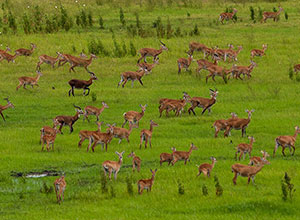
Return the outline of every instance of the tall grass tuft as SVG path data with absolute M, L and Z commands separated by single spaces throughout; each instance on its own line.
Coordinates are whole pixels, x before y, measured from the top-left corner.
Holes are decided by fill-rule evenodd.
M 284 13 L 286 21 L 288 20 L 288 16 L 289 17 L 287 12 L 285 12 L 285 15 Z
M 130 51 L 129 52 L 131 56 L 136 56 L 136 49 L 132 41 L 130 41 Z
M 99 23 L 100 29 L 104 29 L 104 21 L 101 15 L 99 17 Z
M 209 195 L 208 194 L 208 190 L 206 185 L 204 183 L 202 186 L 202 194 L 205 196 Z
M 216 191 L 216 195 L 218 196 L 222 196 L 223 192 L 223 189 L 219 182 L 218 177 L 216 176 L 214 176 L 214 179 Z
M 101 190 L 102 194 L 104 194 L 108 193 L 108 188 L 107 184 L 108 185 L 106 177 L 104 173 L 102 171 L 100 177 L 101 186 Z
M 125 16 L 122 8 L 120 8 L 119 15 L 120 13 L 119 17 L 120 15 L 120 21 L 123 27 L 127 26 L 126 25 Z
M 110 196 L 111 198 L 115 198 L 116 197 L 116 193 L 113 185 L 111 185 L 110 188 Z
M 251 5 L 250 8 L 250 17 L 252 21 L 255 21 L 255 12 L 253 7 Z
M 178 180 L 178 191 L 179 195 L 184 195 L 185 191 L 184 189 L 184 185 L 182 184 L 180 180 Z
M 286 171 L 284 177 L 285 178 L 281 181 L 282 195 L 282 199 L 285 201 L 287 201 L 288 197 L 289 197 L 291 201 L 293 197 L 294 192 L 295 194 L 296 189 L 294 189 L 294 185 L 291 183 L 291 179 L 288 175 Z
M 22 17 L 23 29 L 25 34 L 30 34 L 32 30 L 31 29 L 31 24 L 30 20 L 25 12 Z
M 49 194 L 53 192 L 54 188 L 52 186 L 48 186 L 46 182 L 43 182 L 43 184 L 41 188 L 40 189 L 41 194 L 42 193 Z
M 126 178 L 127 191 L 130 196 L 134 195 L 133 194 L 133 193 L 132 178 L 128 176 Z
M 289 77 L 292 81 L 294 77 L 294 74 L 293 67 L 291 67 L 290 66 L 289 71 L 288 75 L 289 73 Z

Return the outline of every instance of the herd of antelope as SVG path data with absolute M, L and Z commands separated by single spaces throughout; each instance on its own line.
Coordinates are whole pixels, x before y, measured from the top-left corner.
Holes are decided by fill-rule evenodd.
M 120 144 L 124 138 L 130 144 L 130 136 L 134 129 L 139 127 L 139 123 L 145 113 L 147 105 L 140 105 L 141 111 L 128 111 L 123 114 L 124 122 L 120 128 L 114 124 L 106 124 L 106 131 L 101 130 L 103 123 L 99 118 L 104 110 L 109 108 L 108 103 L 102 102 L 102 107 L 86 106 L 83 110 L 80 106 L 74 105 L 76 112 L 74 116 L 58 115 L 53 120 L 53 127 L 45 126 L 41 128 L 40 141 L 43 152 L 45 144 L 47 151 L 54 148 L 54 144 L 57 134 L 63 134 L 62 129 L 64 125 L 69 127 L 71 134 L 74 130 L 73 126 L 81 116 L 89 122 L 89 116 L 94 115 L 96 119 L 97 130 L 80 130 L 78 146 L 80 149 L 84 141 L 88 139 L 87 152 L 92 148 L 93 153 L 97 145 L 101 144 L 103 150 L 108 151 L 108 146 L 114 138 L 118 139 Z M 222 77 L 225 83 L 230 78 L 240 79 L 251 78 L 253 69 L 258 65 L 252 60 L 257 56 L 261 57 L 266 55 L 267 45 L 263 44 L 261 49 L 253 49 L 250 53 L 250 64 L 246 66 L 239 66 L 235 64 L 229 69 L 219 66 L 217 62 L 224 61 L 236 62 L 243 47 L 239 45 L 236 50 L 230 43 L 228 49 L 210 48 L 203 44 L 196 42 L 189 42 L 188 58 L 181 58 L 177 59 L 178 75 L 184 68 L 187 72 L 194 59 L 193 55 L 195 51 L 202 52 L 204 57 L 196 61 L 198 66 L 196 70 L 197 74 L 202 70 L 206 70 L 210 73 L 206 77 L 206 84 L 210 76 L 214 82 L 216 76 Z M 98 77 L 87 68 L 96 57 L 93 53 L 88 60 L 86 55 L 81 52 L 80 57 L 57 52 L 57 56 L 53 57 L 46 55 L 41 55 L 36 67 L 37 77 L 18 77 L 19 83 L 16 90 L 22 87 L 26 90 L 26 85 L 39 87 L 38 82 L 41 76 L 41 65 L 45 63 L 51 65 L 53 69 L 58 61 L 58 68 L 68 62 L 70 65 L 69 72 L 74 71 L 74 67 L 83 67 L 91 76 L 89 80 L 72 79 L 68 82 L 71 88 L 67 94 L 74 96 L 74 89 L 83 89 L 83 95 L 88 95 L 90 91 L 89 87 Z M 186 112 L 196 114 L 195 109 L 200 107 L 203 115 L 206 111 L 211 115 L 211 109 L 217 101 L 218 90 L 210 89 L 210 98 L 200 97 L 192 97 L 184 91 L 182 99 L 175 99 L 163 98 L 159 100 L 159 113 L 161 118 L 163 111 L 168 117 L 170 112 L 175 112 L 175 116 L 180 116 L 185 110 L 186 105 L 191 104 Z M 251 156 L 255 141 L 254 136 L 249 136 L 249 143 L 241 143 L 236 146 L 235 159 L 242 160 L 248 153 L 250 161 L 248 165 L 236 163 L 232 165 L 231 169 L 234 174 L 233 183 L 236 184 L 237 176 L 248 177 L 248 185 L 251 179 L 253 183 L 255 176 L 265 164 L 271 164 L 266 158 L 270 156 L 265 150 L 261 150 L 262 156 Z M 144 48 L 139 50 L 140 57 L 137 62 L 138 70 L 123 72 L 118 86 L 124 87 L 128 81 L 132 81 L 132 87 L 135 80 L 143 86 L 142 77 L 146 74 L 151 73 L 153 68 L 159 63 L 159 55 L 168 49 L 164 43 L 160 41 L 160 49 Z M 253 110 L 246 110 L 248 118 L 239 118 L 236 113 L 231 113 L 231 118 L 216 120 L 211 127 L 215 129 L 215 139 L 220 131 L 224 131 L 224 138 L 229 136 L 232 130 L 240 130 L 243 138 L 246 134 L 246 129 L 250 123 Z M 179 161 L 184 161 L 185 166 L 190 161 L 191 151 L 199 149 L 192 143 L 187 151 L 179 151 L 173 146 L 170 153 L 163 152 L 159 155 L 161 167 L 165 161 L 173 166 Z M 278 136 L 275 140 L 274 157 L 278 147 L 282 146 L 282 153 L 285 157 L 285 148 L 289 148 L 290 152 L 295 153 L 295 142 L 300 129 L 297 125 L 294 136 Z M 115 151 L 119 161 L 106 160 L 102 164 L 103 172 L 111 178 L 113 173 L 115 181 L 123 162 L 123 152 Z M 14 55 L 7 53 L 12 50 L 7 46 L 5 50 L 0 50 L 0 61 L 15 62 L 16 56 L 31 56 L 37 46 L 32 43 L 30 49 L 21 48 L 16 50 Z M 151 142 L 154 128 L 160 125 L 150 119 L 150 129 L 141 129 L 139 149 L 141 149 L 144 142 L 145 149 L 152 146 Z M 58 203 L 63 201 L 66 184 L 65 175 L 54 181 L 55 190 Z M 144 189 L 151 191 L 157 170 L 150 169 L 152 175 L 150 179 L 142 179 L 138 181 L 138 193 L 142 194 Z M 202 173 L 209 178 L 217 161 L 216 157 L 210 157 L 211 163 L 205 163 L 198 165 L 198 176 Z M 132 171 L 140 172 L 142 159 L 132 151 L 127 157 L 132 159 Z M 264 12 L 262 22 L 266 22 L 267 18 L 273 18 L 276 22 L 280 13 L 283 9 L 280 7 L 278 12 Z M 238 10 L 234 9 L 232 13 L 220 13 L 220 21 L 231 20 Z M 5 122 L 5 118 L 2 112 L 7 109 L 16 107 L 6 98 L 7 105 L 0 105 L 0 114 Z M 153 64 L 147 63 L 147 57 L 153 57 Z M 300 64 L 294 66 L 294 72 L 300 71 Z M 128 121 L 128 128 L 124 127 Z M 141 59 L 145 62 L 140 63 Z

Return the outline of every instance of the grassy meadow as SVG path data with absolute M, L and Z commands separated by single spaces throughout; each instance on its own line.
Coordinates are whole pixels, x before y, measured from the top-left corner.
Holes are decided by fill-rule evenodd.
M 230 117 L 230 112 L 235 112 L 240 117 L 246 117 L 245 109 L 256 109 L 246 133 L 256 138 L 251 155 L 259 157 L 262 149 L 272 155 L 276 137 L 280 135 L 293 135 L 295 126 L 300 125 L 299 110 L 299 78 L 289 79 L 289 68 L 300 61 L 299 46 L 300 7 L 297 0 L 283 1 L 279 3 L 288 14 L 288 21 L 282 13 L 278 22 L 268 21 L 264 24 L 250 20 L 250 5 L 258 15 L 258 8 L 269 11 L 278 6 L 279 2 L 252 1 L 194 1 L 165 0 L 155 1 L 107 1 L 95 0 L 77 1 L 65 0 L 46 3 L 34 0 L 3 1 L 5 10 L 0 10 L 0 18 L 9 10 L 15 15 L 18 27 L 15 34 L 10 30 L 0 34 L 1 50 L 7 44 L 13 51 L 22 47 L 28 48 L 31 42 L 36 44 L 37 48 L 31 57 L 17 57 L 15 63 L 0 62 L 0 105 L 6 104 L 2 98 L 9 96 L 16 108 L 3 111 L 7 122 L 0 121 L 0 219 L 220 219 L 299 219 L 300 154 L 299 145 L 296 141 L 296 152 L 292 157 L 287 148 L 284 158 L 279 147 L 275 158 L 269 157 L 270 164 L 264 167 L 256 176 L 256 185 L 247 184 L 247 178 L 238 177 L 236 187 L 232 182 L 231 166 L 234 162 L 235 145 L 248 141 L 247 137 L 241 138 L 241 131 L 232 130 L 230 138 L 223 138 L 223 131 L 214 139 L 214 130 L 211 126 L 215 120 Z M 41 126 L 52 125 L 52 119 L 58 115 L 75 115 L 74 104 L 84 107 L 88 105 L 100 106 L 104 100 L 109 106 L 99 118 L 106 123 L 116 123 L 119 127 L 123 122 L 123 113 L 130 110 L 140 111 L 139 105 L 149 104 L 139 127 L 134 129 L 130 137 L 130 145 L 124 139 L 121 144 L 114 138 L 108 147 L 108 152 L 101 151 L 101 145 L 97 145 L 94 153 L 86 151 L 87 139 L 81 149 L 77 147 L 79 130 L 96 130 L 95 117 L 90 115 L 91 123 L 79 119 L 74 125 L 74 131 L 71 135 L 67 126 L 63 128 L 64 135 L 57 135 L 53 151 L 42 153 L 39 141 Z M 262 44 L 268 44 L 266 56 L 254 59 L 257 64 L 249 80 L 229 80 L 226 85 L 218 76 L 215 83 L 211 79 L 205 84 L 206 71 L 201 71 L 200 77 L 195 76 L 196 61 L 190 65 L 191 72 L 183 71 L 181 75 L 177 74 L 177 59 L 185 56 L 190 41 L 197 41 L 212 47 L 217 45 L 225 49 L 230 42 L 236 47 L 240 44 L 244 47 L 238 57 L 237 65 L 250 65 L 250 49 L 261 49 Z M 67 65 L 54 69 L 43 63 L 39 87 L 15 90 L 20 76 L 36 76 L 35 70 L 39 55 L 44 54 L 55 56 L 57 51 L 77 55 L 83 50 L 88 55 L 90 42 L 100 40 L 107 51 L 107 55 L 100 53 L 88 68 L 99 77 L 90 87 L 90 96 L 82 96 L 82 90 L 75 90 L 75 97 L 68 96 L 70 78 L 89 79 L 89 75 L 83 68 L 77 67 L 75 73 L 69 73 Z M 22 13 L 30 14 L 35 6 L 39 5 L 40 11 L 50 16 L 57 14 L 55 6 L 61 3 L 73 20 L 81 10 L 92 11 L 94 26 L 83 28 L 75 23 L 69 31 L 60 30 L 53 33 L 37 33 L 25 34 L 22 27 Z M 138 55 L 133 56 L 128 52 L 120 58 L 115 52 L 114 39 L 123 51 L 123 43 L 129 51 L 131 42 L 137 50 L 144 47 L 159 48 L 159 40 L 163 41 L 169 49 L 160 55 L 160 64 L 153 69 L 152 74 L 143 77 L 144 87 L 135 81 L 133 89 L 130 82 L 123 88 L 116 88 L 123 71 L 135 71 Z M 174 117 L 173 111 L 168 118 L 164 115 L 159 119 L 158 102 L 160 98 L 181 98 L 183 90 L 191 96 L 209 97 L 209 88 L 218 88 L 219 94 L 210 114 L 201 115 L 201 109 L 196 109 L 196 116 L 183 113 L 181 117 Z M 54 170 L 65 174 L 67 185 L 64 202 L 59 206 L 56 202 L 55 192 L 45 193 L 57 177 L 29 178 L 11 176 L 12 172 L 24 172 Z M 103 160 L 118 160 L 115 151 L 125 151 L 123 164 L 116 181 L 107 181 L 107 193 L 102 192 L 101 178 Z M 159 166 L 159 155 L 163 152 L 170 152 L 173 145 L 179 150 L 188 150 L 192 141 L 199 149 L 192 152 L 190 162 L 185 166 L 181 160 L 173 166 Z M 139 149 L 139 136 L 142 129 L 149 129 L 149 123 L 151 119 L 160 125 L 153 130 L 152 149 Z M 137 180 L 151 177 L 150 169 L 158 169 L 151 193 L 137 194 Z M 281 181 L 286 171 L 289 175 L 296 191 L 292 200 L 282 201 Z M 210 178 L 196 177 L 198 170 L 196 165 L 209 162 L 211 156 L 217 157 L 217 163 Z M 222 25 L 217 22 L 218 17 L 228 6 L 238 9 L 236 24 L 230 21 Z M 169 37 L 158 37 L 153 22 L 160 17 L 165 29 L 168 19 L 174 31 Z M 128 26 L 135 26 L 137 12 L 142 26 L 149 36 L 143 37 L 129 35 Z M 131 173 L 131 158 L 126 157 L 133 150 L 142 160 L 141 173 Z M 222 196 L 217 198 L 214 179 L 216 174 L 224 191 Z M 132 181 L 133 195 L 128 194 L 126 177 Z M 120 21 L 120 6 L 124 13 L 126 24 L 122 25 Z M 104 20 L 104 29 L 99 29 L 99 15 Z M 203 58 L 202 53 L 194 52 L 194 60 Z M 202 192 L 203 185 L 207 187 L 208 195 L 204 196 Z M 231 67 L 232 63 L 219 62 L 221 66 Z M 184 194 L 179 193 L 179 185 L 183 186 Z M 249 164 L 248 154 L 242 164 Z M 179 26 L 181 34 L 174 36 Z M 195 34 L 195 24 L 199 30 Z

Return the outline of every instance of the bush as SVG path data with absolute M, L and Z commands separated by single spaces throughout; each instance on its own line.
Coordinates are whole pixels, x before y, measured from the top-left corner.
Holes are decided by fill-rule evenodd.
M 175 33 L 173 34 L 177 37 L 181 37 L 182 36 L 180 27 L 177 27 Z
M 184 186 L 179 180 L 178 182 L 178 192 L 180 195 L 184 195 L 185 191 L 184 190 Z
M 40 188 L 40 192 L 42 193 L 49 194 L 53 192 L 54 188 L 52 186 L 48 186 L 46 182 L 43 182 L 43 186 Z
M 288 20 L 288 14 L 289 13 L 285 12 L 285 19 Z
M 291 180 L 291 179 L 288 175 L 286 171 L 285 174 L 284 178 L 281 182 L 282 190 L 282 198 L 285 202 L 288 198 L 289 196 L 290 200 L 292 200 L 294 192 L 297 190 L 294 189 L 294 185 L 290 182 Z
M 104 29 L 104 22 L 102 17 L 100 14 L 99 19 L 99 23 L 100 29 Z
M 195 24 L 193 32 L 194 35 L 198 36 L 199 34 L 199 32 L 197 24 Z
M 217 196 L 221 196 L 223 193 L 223 189 L 219 182 L 218 177 L 216 176 L 214 176 L 215 187 L 216 189 L 216 194 Z
M 82 28 L 86 28 L 88 23 L 87 18 L 87 17 L 86 13 L 83 9 L 80 14 L 80 23 L 82 27 Z
M 168 17 L 167 26 L 167 39 L 170 39 L 172 37 L 174 30 L 173 30 L 169 19 Z
M 15 33 L 17 32 L 17 27 L 16 20 L 14 16 L 11 12 L 12 11 L 9 11 L 8 18 L 8 22 L 9 28 L 11 28 L 14 34 Z
M 129 195 L 133 195 L 133 191 L 132 180 L 128 175 L 126 178 L 127 191 Z
M 251 20 L 253 20 L 254 22 L 255 18 L 255 12 L 253 7 L 251 5 L 250 8 L 250 16 Z
M 108 192 L 107 184 L 107 180 L 106 177 L 102 171 L 100 176 L 101 180 L 100 178 L 101 186 L 101 191 L 104 195 L 105 194 Z
M 133 43 L 130 41 L 130 55 L 132 56 L 136 56 L 136 49 Z
M 31 32 L 31 25 L 30 20 L 25 12 L 24 15 L 22 17 L 23 29 L 25 34 L 30 34 Z
M 35 33 L 40 32 L 42 32 L 42 28 L 43 30 L 42 25 L 43 22 L 42 17 L 43 19 L 42 15 L 41 10 L 40 12 L 39 6 L 35 6 L 33 16 L 33 30 Z
M 94 92 L 91 93 L 92 102 L 96 102 L 97 98 L 97 94 Z
M 263 12 L 261 8 L 259 6 L 258 11 L 258 21 L 261 21 L 263 17 Z
M 110 196 L 111 198 L 115 198 L 116 196 L 115 190 L 112 184 L 110 187 Z
M 93 12 L 89 11 L 88 18 L 88 24 L 91 28 L 93 26 L 93 22 L 92 13 Z

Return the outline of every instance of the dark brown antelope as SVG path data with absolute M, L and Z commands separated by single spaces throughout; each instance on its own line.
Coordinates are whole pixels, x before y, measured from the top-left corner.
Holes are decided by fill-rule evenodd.
M 160 156 L 160 165 L 161 167 L 163 162 L 168 162 L 168 166 L 169 166 L 173 159 L 173 154 L 172 156 L 173 152 L 177 151 L 176 150 L 176 148 L 174 147 L 171 148 L 172 152 L 172 153 L 161 153 Z
M 3 106 L 1 104 L 0 107 L 0 114 L 2 117 L 4 122 L 5 120 L 4 116 L 2 112 L 7 109 L 10 108 L 14 108 L 15 106 L 9 101 L 8 97 L 3 99 L 7 101 L 7 104 Z
M 94 73 L 90 72 L 89 72 L 91 75 L 90 79 L 86 81 L 86 80 L 73 79 L 68 82 L 71 87 L 71 88 L 68 93 L 70 97 L 71 93 L 74 97 L 74 89 L 83 89 L 83 95 L 88 96 L 90 92 L 89 86 L 92 85 L 93 81 L 98 79 Z M 85 94 L 86 90 L 88 91 L 87 94 Z
M 193 60 L 193 56 L 191 54 L 187 53 L 188 54 L 188 58 L 187 59 L 185 58 L 180 58 L 177 60 L 178 70 L 178 74 L 180 74 L 182 69 L 182 68 L 186 68 L 185 69 L 187 72 L 190 65 Z
M 245 154 L 249 153 L 249 158 L 251 157 L 252 147 L 253 149 L 253 144 L 255 141 L 254 137 L 252 136 L 247 138 L 251 141 L 250 142 L 249 144 L 245 143 L 242 143 L 238 145 L 236 149 L 237 149 L 236 153 L 235 154 L 235 158 L 237 161 L 237 157 L 238 153 L 240 153 L 239 160 L 241 160 L 242 155 L 244 160 L 245 158 Z
M 22 85 L 24 89 L 26 89 L 26 85 L 30 85 L 33 88 L 34 85 L 39 87 L 38 83 L 39 79 L 43 74 L 39 71 L 35 71 L 37 72 L 37 76 L 35 77 L 31 77 L 23 76 L 19 78 L 18 79 L 19 83 L 17 87 L 16 88 L 17 91 Z
M 31 45 L 31 49 L 20 48 L 20 49 L 15 50 L 15 53 L 21 56 L 29 56 L 33 53 L 35 48 L 36 48 L 36 45 L 32 43 L 29 45 Z
M 133 158 L 132 161 L 132 170 L 134 173 L 135 169 L 136 167 L 137 169 L 137 171 L 140 172 L 141 162 L 141 160 L 138 156 L 137 157 L 133 151 L 128 155 L 128 158 L 132 157 Z
M 252 183 L 254 184 L 255 183 L 254 180 L 257 173 L 263 168 L 264 164 L 262 163 L 257 166 L 251 166 L 240 164 L 236 164 L 232 165 L 231 169 L 234 174 L 233 182 L 235 186 L 236 184 L 237 176 L 248 177 L 248 184 L 250 183 L 250 179 L 252 179 Z
M 165 50 L 166 51 L 168 51 L 168 49 L 164 43 L 160 41 L 161 45 L 160 44 L 160 49 L 156 50 L 158 49 L 148 48 L 143 48 L 139 50 L 139 52 L 141 56 L 138 60 L 137 63 L 139 63 L 143 58 L 144 60 L 144 62 L 147 63 L 146 58 L 147 56 L 152 57 L 153 57 L 153 62 L 157 59 L 160 54 Z
M 115 153 L 118 155 L 119 159 L 119 161 L 114 161 L 108 160 L 103 162 L 102 165 L 104 171 L 104 175 L 106 176 L 108 172 L 109 176 L 110 181 L 111 179 L 111 174 L 114 173 L 114 177 L 116 181 L 117 177 L 117 175 L 121 167 L 123 158 L 123 154 L 126 152 L 124 151 L 120 153 L 116 151 Z
M 141 194 L 142 194 L 144 189 L 146 189 L 148 193 L 148 189 L 151 192 L 152 187 L 154 183 L 155 173 L 156 175 L 157 169 L 154 170 L 154 172 L 151 168 L 150 171 L 152 174 L 152 175 L 151 179 L 143 179 L 139 180 L 137 184 L 138 186 L 138 193 Z
M 142 142 L 145 141 L 145 150 L 147 147 L 147 145 L 148 141 L 151 149 L 152 147 L 151 140 L 153 131 L 153 127 L 155 127 L 159 125 L 152 120 L 150 120 L 150 128 L 149 130 L 145 129 L 142 130 L 140 134 L 140 150 L 142 146 Z
M 231 12 L 226 12 L 228 13 L 225 12 L 220 14 L 219 19 L 219 20 L 223 25 L 223 21 L 225 20 L 229 21 L 227 20 L 233 20 L 231 21 L 235 22 L 233 18 L 236 13 L 237 13 L 237 9 L 233 8 L 233 12 L 229 13 Z
M 139 81 L 139 83 L 143 86 L 142 78 L 145 74 L 149 74 L 148 73 L 147 69 L 143 69 L 135 72 L 134 71 L 130 71 L 124 72 L 121 74 L 121 78 L 120 82 L 119 82 L 117 87 L 119 87 L 122 83 L 122 88 L 124 88 L 125 84 L 129 81 L 131 81 L 131 86 L 133 89 L 134 81 Z
M 54 185 L 57 201 L 60 204 L 63 200 L 64 202 L 64 193 L 66 186 L 67 185 L 65 180 L 65 176 L 61 176 L 61 177 L 57 179 L 54 181 Z
M 251 52 L 251 59 L 252 59 L 256 56 L 263 57 L 261 56 L 265 56 L 265 52 L 267 48 L 267 44 L 263 44 L 262 47 L 263 49 L 262 50 L 258 49 L 252 49 Z
M 189 161 L 191 160 L 189 159 L 192 152 L 192 150 L 197 150 L 198 148 L 192 143 L 190 147 L 189 151 L 185 152 L 187 151 L 177 151 L 173 152 L 172 157 L 173 155 L 172 166 L 176 163 L 176 162 L 180 160 L 184 160 L 185 162 L 184 161 L 185 166 L 188 160 Z
M 261 23 L 263 22 L 265 23 L 267 19 L 271 19 L 269 18 L 273 19 L 274 22 L 279 20 L 280 13 L 283 11 L 283 8 L 279 6 L 279 10 L 276 12 L 263 12 L 263 17 L 261 21 Z
M 141 107 L 141 112 L 131 111 L 125 112 L 123 115 L 124 119 L 124 123 L 122 125 L 123 128 L 128 121 L 129 123 L 130 124 L 137 124 L 137 127 L 139 127 L 139 122 L 144 115 L 145 109 L 146 111 L 147 104 L 143 106 L 143 105 L 140 104 L 139 106 Z
M 204 114 L 207 109 L 210 114 L 211 112 L 211 108 L 216 102 L 216 98 L 218 94 L 218 92 L 216 89 L 215 91 L 211 89 L 210 88 L 210 93 L 211 97 L 210 99 L 201 97 L 194 97 L 189 100 L 190 104 L 191 102 L 191 106 L 188 110 L 188 113 L 192 112 L 195 116 L 195 111 L 193 110 L 197 107 L 202 108 L 202 114 Z
M 103 112 L 105 108 L 109 108 L 109 106 L 104 102 L 102 102 L 102 106 L 103 107 L 99 108 L 92 106 L 86 106 L 84 110 L 85 110 L 84 112 L 84 116 L 83 120 L 87 119 L 89 122 L 88 115 L 95 115 L 97 117 L 97 121 L 99 121 L 99 117 L 102 112 Z
M 36 67 L 36 70 L 40 70 L 41 69 L 40 67 L 43 63 L 51 65 L 53 69 L 54 69 L 56 62 L 61 58 L 61 54 L 59 52 L 55 52 L 57 53 L 57 57 L 55 57 L 57 58 L 46 55 L 43 55 L 39 56 L 39 60 Z
M 215 157 L 210 157 L 210 158 L 212 162 L 211 164 L 205 163 L 204 163 L 200 165 L 195 165 L 197 166 L 199 171 L 198 172 L 197 176 L 198 176 L 202 173 L 206 176 L 210 177 L 211 172 L 214 167 L 214 166 L 217 161 Z

